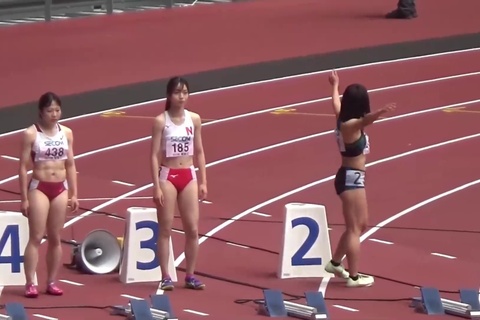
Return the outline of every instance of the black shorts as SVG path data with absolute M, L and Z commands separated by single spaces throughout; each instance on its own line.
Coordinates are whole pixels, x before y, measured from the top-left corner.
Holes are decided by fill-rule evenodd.
M 342 166 L 339 168 L 335 177 L 335 189 L 338 196 L 344 191 L 349 190 L 361 188 L 365 188 L 365 172 L 366 171 Z

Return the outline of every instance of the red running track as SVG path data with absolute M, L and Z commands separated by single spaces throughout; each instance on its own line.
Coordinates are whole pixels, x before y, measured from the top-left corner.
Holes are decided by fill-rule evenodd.
M 280 280 L 275 277 L 278 259 L 282 206 L 289 201 L 300 201 L 326 204 L 333 246 L 337 243 L 342 227 L 339 201 L 334 193 L 332 181 L 339 159 L 331 132 L 333 126 L 330 108 L 327 73 L 312 75 L 192 95 L 190 105 L 209 121 L 204 130 L 204 141 L 207 154 L 210 204 L 202 204 L 201 234 L 205 234 L 218 227 L 215 236 L 243 246 L 236 246 L 215 239 L 203 240 L 197 271 L 262 287 L 277 288 L 298 296 L 307 290 L 318 290 L 322 279 Z M 471 172 L 480 155 L 474 147 L 480 137 L 473 136 L 460 141 L 445 141 L 477 134 L 477 113 L 446 112 L 441 109 L 460 102 L 468 111 L 480 110 L 480 98 L 475 90 L 480 74 L 465 74 L 480 70 L 480 52 L 472 51 L 462 53 L 340 70 L 342 84 L 360 80 L 372 89 L 371 98 L 374 106 L 395 100 L 398 111 L 368 129 L 372 139 L 368 185 L 372 226 L 424 200 L 477 179 Z M 362 271 L 379 276 L 374 287 L 354 290 L 346 289 L 336 279 L 322 285 L 328 299 L 369 299 L 408 298 L 417 293 L 414 285 L 435 284 L 446 290 L 478 286 L 470 276 L 479 263 L 464 250 L 467 241 L 479 240 L 477 234 L 446 231 L 426 231 L 384 228 L 365 238 Z M 123 110 L 128 114 L 147 118 L 108 118 L 96 116 L 65 122 L 75 133 L 81 206 L 123 215 L 129 206 L 151 206 L 148 170 L 143 169 L 148 160 L 150 118 L 163 110 L 160 102 Z M 99 297 L 105 297 L 102 305 L 125 304 L 128 300 L 122 294 L 145 298 L 156 291 L 157 283 L 124 285 L 118 281 L 118 275 L 87 276 L 63 268 L 59 278 L 82 285 L 63 283 L 66 293 L 63 297 L 42 297 L 36 300 L 24 300 L 21 288 L 5 288 L 0 302 L 19 301 L 28 306 L 44 306 L 99 305 Z M 170 295 L 178 317 L 191 320 L 202 316 L 184 310 L 195 310 L 218 320 L 236 314 L 244 319 L 258 319 L 253 304 L 235 304 L 233 300 L 261 298 L 260 289 L 202 277 L 207 284 L 207 291 L 195 292 L 179 288 Z M 473 207 L 474 186 L 421 207 L 391 222 L 387 227 L 453 229 L 465 229 L 476 222 L 469 212 Z M 332 319 L 389 319 L 392 311 L 402 318 L 418 318 L 405 302 L 327 300 Z M 84 219 L 74 218 L 64 230 L 63 238 L 81 240 L 91 230 L 100 226 L 119 236 L 123 235 L 124 221 L 90 213 Z M 105 318 L 106 311 L 83 309 L 79 311 L 53 309 L 29 311 L 61 319 Z M 17 192 L 16 167 L 16 160 L 1 158 L 0 187 Z M 227 119 L 242 114 L 317 99 L 309 103 L 286 107 L 295 109 L 303 114 L 276 115 L 266 112 Z M 1 138 L 3 155 L 16 156 L 19 133 Z M 18 210 L 17 196 L 3 192 L 0 199 L 3 210 Z M 182 257 L 183 237 L 180 232 L 173 234 L 175 256 Z M 103 151 L 97 149 L 144 137 L 141 141 Z M 431 269 L 450 275 L 439 282 L 429 274 Z M 316 185 L 294 193 L 289 191 L 316 181 Z M 118 135 L 117 125 L 129 126 L 130 130 Z M 130 195 L 141 198 L 118 198 L 138 188 L 142 189 Z M 66 247 L 64 262 L 68 262 L 70 248 Z M 131 186 L 115 184 L 113 180 L 128 182 Z M 446 254 L 457 258 L 449 259 L 432 253 Z M 252 211 L 258 211 L 271 216 L 256 216 Z M 411 285 L 400 284 L 386 278 L 407 282 Z M 38 276 L 43 279 L 45 270 L 41 268 Z M 184 262 L 180 257 L 176 262 L 183 268 Z M 284 194 L 278 201 L 268 200 Z M 92 142 L 91 137 L 103 137 Z M 182 229 L 177 220 L 175 227 Z M 259 261 L 256 267 L 251 261 Z

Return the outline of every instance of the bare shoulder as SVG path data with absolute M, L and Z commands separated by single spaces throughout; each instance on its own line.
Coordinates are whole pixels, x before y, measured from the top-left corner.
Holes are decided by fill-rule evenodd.
M 31 125 L 24 130 L 23 135 L 23 140 L 29 142 L 27 141 L 32 141 L 34 140 L 36 136 L 37 130 L 35 126 L 36 125 Z
M 196 112 L 188 111 L 194 124 L 196 125 L 200 125 L 202 121 L 201 118 L 201 116 L 197 113 Z
M 165 125 L 165 117 L 164 113 L 162 113 L 154 117 L 153 124 L 153 128 L 156 130 L 163 130 L 163 129 Z
M 59 124 L 60 127 L 62 131 L 63 131 L 67 134 L 71 134 L 69 135 L 73 134 L 73 130 L 71 128 L 64 125 Z
M 72 139 L 73 137 L 73 130 L 69 127 L 59 124 L 59 125 L 61 129 L 65 134 L 68 137 L 66 138 Z

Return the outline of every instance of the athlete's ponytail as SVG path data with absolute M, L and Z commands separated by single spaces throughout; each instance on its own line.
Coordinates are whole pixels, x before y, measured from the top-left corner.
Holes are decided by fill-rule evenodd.
M 177 76 L 169 79 L 169 80 L 166 87 L 166 98 L 165 109 L 166 111 L 170 109 L 171 107 L 171 103 L 170 98 L 171 96 L 179 85 L 184 86 L 186 87 L 188 92 L 190 92 L 189 84 L 188 83 L 186 79 Z

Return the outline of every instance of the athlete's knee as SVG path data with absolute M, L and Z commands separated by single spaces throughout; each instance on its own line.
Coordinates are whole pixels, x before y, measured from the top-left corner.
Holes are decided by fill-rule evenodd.
M 349 225 L 347 225 L 347 231 L 351 233 L 356 236 L 360 236 L 366 229 L 367 227 L 366 223 L 365 223 L 358 221 L 359 222 L 355 222 Z
M 39 232 L 31 232 L 29 238 L 29 242 L 28 240 L 29 245 L 36 247 L 39 247 L 43 238 L 43 233 Z
M 191 222 L 186 224 L 185 223 L 184 228 L 185 236 L 189 239 L 197 239 L 198 237 L 198 227 L 196 223 Z
M 50 247 L 54 247 L 61 246 L 61 238 L 60 234 L 56 233 L 51 233 L 47 235 L 47 240 L 49 248 Z
M 163 239 L 167 238 L 167 239 L 171 237 L 171 227 L 169 226 L 164 225 L 160 225 L 159 228 L 158 233 L 158 237 Z

